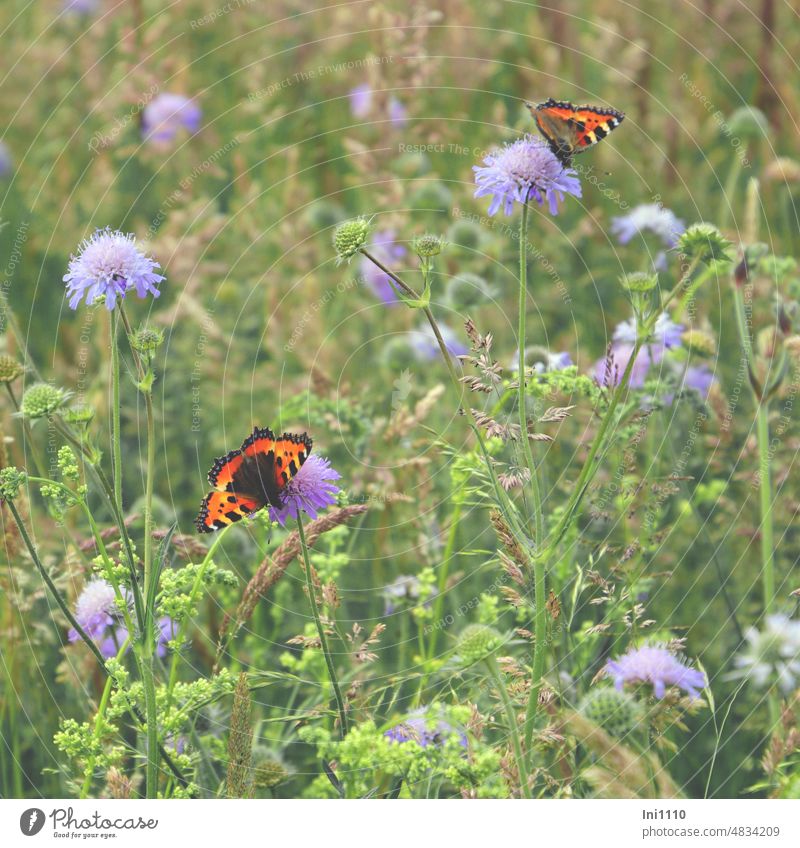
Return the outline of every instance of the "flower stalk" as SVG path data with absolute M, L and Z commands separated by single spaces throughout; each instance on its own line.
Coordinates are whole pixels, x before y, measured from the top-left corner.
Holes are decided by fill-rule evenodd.
M 339 716 L 339 732 L 342 739 L 346 736 L 349 729 L 347 713 L 325 631 L 321 619 L 316 598 L 316 592 L 313 582 L 313 577 L 308 548 L 302 521 L 298 513 L 297 522 L 299 538 L 303 559 L 305 579 L 310 605 L 322 651 L 324 656 L 330 682 L 333 690 Z

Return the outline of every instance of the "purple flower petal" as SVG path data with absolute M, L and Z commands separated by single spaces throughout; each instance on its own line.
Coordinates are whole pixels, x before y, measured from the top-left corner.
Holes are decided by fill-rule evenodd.
M 565 168 L 544 142 L 528 135 L 485 157 L 483 166 L 473 166 L 477 188 L 474 194 L 476 198 L 487 196 L 491 198 L 488 213 L 493 216 L 502 206 L 505 216 L 513 213 L 514 203 L 524 204 L 532 200 L 543 206 L 546 200 L 550 214 L 557 215 L 559 203 L 563 202 L 566 193 L 581 198 L 581 187 L 575 171 L 570 168 Z

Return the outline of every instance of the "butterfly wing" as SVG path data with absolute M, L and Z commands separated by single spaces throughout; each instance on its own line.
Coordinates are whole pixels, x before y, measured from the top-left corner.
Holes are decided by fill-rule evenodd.
M 199 514 L 195 520 L 195 525 L 200 533 L 209 533 L 219 530 L 252 514 L 262 508 L 265 504 L 257 499 L 229 492 L 216 490 L 209 493 L 202 502 Z
M 551 99 L 535 106 L 526 104 L 531 111 L 538 129 L 548 143 L 552 151 L 564 165 L 568 165 L 573 155 L 580 153 L 602 140 L 625 119 L 624 113 L 611 108 L 597 107 L 588 105 L 576 106 L 570 103 Z
M 267 505 L 281 506 L 281 492 L 302 466 L 311 451 L 312 441 L 307 434 L 284 434 L 277 439 L 269 428 L 256 427 L 239 448 L 215 460 L 208 477 L 210 483 L 214 488 L 203 501 L 195 525 L 200 532 L 213 532 L 252 514 Z
M 282 490 L 301 468 L 311 451 L 313 442 L 306 433 L 298 434 L 284 433 L 278 438 L 267 428 L 255 428 L 252 434 L 246 439 L 241 448 L 242 454 L 263 463 L 272 455 L 272 472 L 275 485 L 278 491 Z

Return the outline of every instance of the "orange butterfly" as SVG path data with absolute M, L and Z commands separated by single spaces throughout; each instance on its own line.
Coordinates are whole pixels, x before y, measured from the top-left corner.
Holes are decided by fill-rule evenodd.
M 214 489 L 203 500 L 195 525 L 200 533 L 213 532 L 254 513 L 268 505 L 278 508 L 283 506 L 281 494 L 289 482 L 297 473 L 306 460 L 312 448 L 312 440 L 306 433 L 298 434 L 285 433 L 277 439 L 269 428 L 256 427 L 243 443 L 240 449 L 229 452 L 226 456 L 216 459 L 208 476 L 209 482 Z
M 552 151 L 565 167 L 570 165 L 573 156 L 584 151 L 603 139 L 624 120 L 624 113 L 611 108 L 604 108 L 587 105 L 577 106 L 570 103 L 550 99 L 537 105 L 526 103 L 527 108 L 531 111 L 539 131 L 546 140 Z

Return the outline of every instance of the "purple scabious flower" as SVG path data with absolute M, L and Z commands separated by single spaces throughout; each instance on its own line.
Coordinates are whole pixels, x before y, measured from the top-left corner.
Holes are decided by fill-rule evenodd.
M 13 168 L 13 160 L 9 149 L 5 142 L 0 141 L 0 178 L 4 178 L 10 174 Z
M 116 604 L 116 597 L 114 589 L 110 583 L 102 578 L 95 578 L 85 586 L 76 603 L 75 616 L 82 629 L 94 640 L 103 656 L 109 658 L 116 656 L 120 648 L 128 637 L 128 629 L 121 621 L 122 616 Z M 178 636 L 178 625 L 168 616 L 162 616 L 158 621 L 158 632 L 156 650 L 158 657 L 166 655 L 167 643 Z M 81 639 L 76 629 L 71 628 L 68 633 L 68 640 L 73 643 Z M 126 589 L 122 591 L 123 596 L 130 604 L 130 596 Z
M 569 352 L 563 351 L 561 352 L 547 352 L 546 357 L 535 362 L 532 369 L 537 373 L 553 372 L 563 370 L 574 365 Z M 518 358 L 515 366 L 518 368 Z
M 534 199 L 540 206 L 547 202 L 550 213 L 555 216 L 558 212 L 558 204 L 563 201 L 565 193 L 581 198 L 581 187 L 575 169 L 565 168 L 544 142 L 528 135 L 485 157 L 483 166 L 474 166 L 476 187 L 475 198 L 491 196 L 488 214 L 494 216 L 502 206 L 504 214 L 509 216 L 513 213 L 514 203 L 524 204 Z
M 616 342 L 611 346 L 610 354 L 603 357 L 596 362 L 594 368 L 594 376 L 599 385 L 613 387 L 619 384 L 633 352 L 633 344 Z M 655 361 L 647 347 L 643 347 L 639 352 L 632 368 L 629 384 L 630 388 L 643 388 L 649 369 Z
M 655 697 L 660 698 L 664 697 L 667 686 L 676 686 L 683 690 L 693 699 L 699 698 L 699 691 L 707 685 L 704 673 L 686 665 L 663 646 L 644 646 L 639 648 L 630 650 L 616 660 L 609 661 L 605 668 L 609 675 L 613 677 L 615 686 L 618 690 L 622 690 L 625 683 L 653 683 Z
M 409 332 L 409 342 L 412 349 L 418 358 L 422 360 L 434 360 L 442 353 L 435 335 L 429 324 L 425 323 L 415 330 Z M 455 358 L 465 355 L 469 352 L 469 348 L 460 338 L 454 329 L 443 323 L 439 323 L 439 329 L 447 351 Z
M 160 266 L 157 262 L 140 251 L 132 234 L 126 234 L 106 228 L 98 230 L 88 239 L 83 242 L 77 256 L 72 256 L 69 263 L 68 272 L 62 279 L 67 285 L 70 308 L 76 309 L 83 298 L 88 306 L 101 296 L 105 296 L 105 302 L 109 311 L 114 309 L 118 297 L 122 300 L 130 289 L 134 289 L 139 297 L 143 298 L 150 294 L 157 298 L 160 293 L 155 285 L 166 278 L 154 272 Z
M 195 101 L 180 94 L 166 92 L 158 95 L 145 106 L 142 116 L 142 135 L 145 140 L 160 143 L 168 143 L 174 140 L 177 135 L 183 129 L 193 134 L 198 131 L 202 117 L 202 111 Z
M 636 235 L 650 232 L 656 235 L 665 247 L 675 247 L 678 239 L 685 229 L 685 223 L 670 210 L 665 208 L 658 203 L 638 205 L 626 215 L 612 218 L 610 230 L 616 236 L 620 244 L 628 244 Z
M 340 479 L 341 475 L 332 468 L 328 460 L 316 454 L 311 454 L 294 477 L 290 481 L 282 492 L 283 505 L 280 509 L 273 507 L 269 508 L 270 519 L 284 526 L 289 518 L 297 519 L 301 511 L 307 514 L 312 520 L 317 518 L 318 512 L 335 503 L 340 489 L 333 481 Z
M 705 399 L 708 395 L 716 380 L 715 374 L 707 364 L 701 364 L 696 366 L 689 366 L 686 370 L 683 379 L 683 387 L 695 390 Z
M 348 96 L 351 110 L 354 117 L 358 119 L 363 119 L 367 117 L 372 109 L 373 93 L 371 86 L 367 83 L 363 83 L 351 89 Z
M 106 628 L 114 624 L 118 617 L 118 611 L 116 607 L 114 587 L 104 579 L 98 578 L 87 583 L 76 602 L 75 617 L 80 625 L 92 639 L 96 640 L 105 634 Z M 80 638 L 77 630 L 71 628 L 68 634 L 69 642 L 75 642 Z
M 424 748 L 430 745 L 442 747 L 451 736 L 457 735 L 460 747 L 467 747 L 467 737 L 463 730 L 455 727 L 441 717 L 431 716 L 428 709 L 423 707 L 411 713 L 407 719 L 384 732 L 384 737 L 394 743 L 414 742 Z
M 407 256 L 408 252 L 407 248 L 396 241 L 396 232 L 392 229 L 387 229 L 374 233 L 369 249 L 370 253 L 385 266 L 393 270 L 392 266 L 401 261 Z M 380 268 L 367 258 L 362 256 L 360 263 L 361 274 L 365 283 L 375 296 L 385 304 L 391 304 L 398 301 L 397 295 L 388 276 Z
M 80 15 L 90 15 L 97 11 L 99 7 L 99 0 L 63 0 L 62 5 L 65 13 Z
M 408 118 L 407 109 L 398 98 L 393 96 L 389 98 L 388 107 L 388 113 L 391 124 L 396 127 L 401 128 L 406 125 Z
M 663 312 L 658 318 L 648 345 L 652 350 L 660 351 L 659 358 L 664 349 L 676 348 L 681 346 L 684 329 L 682 325 L 672 322 L 667 313 Z M 631 318 L 617 326 L 614 332 L 613 341 L 632 345 L 636 340 L 637 331 L 635 319 Z

